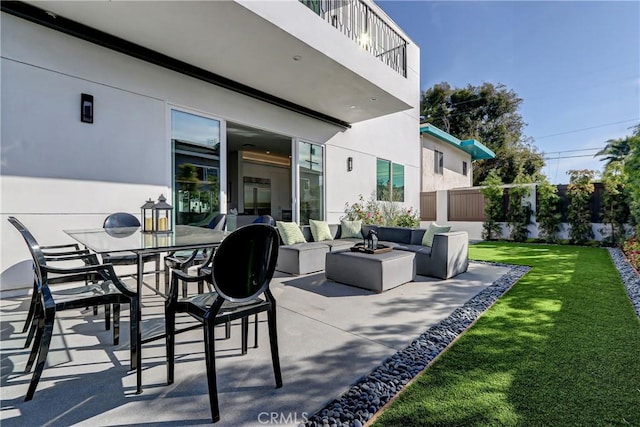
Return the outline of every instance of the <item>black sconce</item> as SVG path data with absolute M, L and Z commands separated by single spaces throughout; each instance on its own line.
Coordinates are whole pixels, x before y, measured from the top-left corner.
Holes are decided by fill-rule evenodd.
M 81 96 L 81 121 L 87 123 L 93 123 L 94 107 L 94 100 L 92 95 L 84 94 L 84 92 Z
M 347 160 L 347 171 L 349 171 L 349 172 L 353 170 L 353 159 L 352 157 L 348 157 Z

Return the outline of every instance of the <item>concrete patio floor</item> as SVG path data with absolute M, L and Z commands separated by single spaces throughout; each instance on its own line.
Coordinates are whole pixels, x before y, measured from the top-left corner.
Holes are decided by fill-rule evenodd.
M 387 358 L 408 345 L 423 332 L 451 314 L 454 310 L 508 272 L 511 268 L 471 262 L 468 272 L 446 281 L 418 276 L 418 280 L 379 294 L 325 280 L 324 273 L 296 277 L 278 273 L 270 285 L 277 302 L 279 348 L 284 386 L 276 390 L 271 362 L 265 316 L 260 317 L 258 349 L 250 348 L 247 355 L 240 356 L 239 324 L 233 325 L 231 339 L 224 340 L 224 329 L 220 327 L 216 358 L 221 419 L 217 426 L 297 425 L 342 393 Z M 30 299 L 26 296 L 1 298 L 0 303 L 2 377 L 0 423 L 4 426 L 85 425 L 95 426 L 158 425 L 211 425 L 201 329 L 191 331 L 177 336 L 175 383 L 167 387 L 164 339 L 143 345 L 143 394 L 135 394 L 135 372 L 129 370 L 128 307 L 122 310 L 120 346 L 113 346 L 111 331 L 105 331 L 103 310 L 95 317 L 91 311 L 59 311 L 47 363 L 33 401 L 22 402 L 32 375 L 23 373 L 29 350 L 22 349 L 26 334 L 20 334 Z M 149 291 L 143 298 L 143 336 L 164 332 L 163 299 Z M 252 324 L 248 343 L 253 344 Z M 189 323 L 188 315 L 178 321 Z

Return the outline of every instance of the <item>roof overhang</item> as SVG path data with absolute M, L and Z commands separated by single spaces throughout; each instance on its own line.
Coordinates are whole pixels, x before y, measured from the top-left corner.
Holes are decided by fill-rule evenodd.
M 248 8 L 242 1 L 65 1 L 47 0 L 22 2 L 0 2 L 3 11 L 99 45 L 245 95 L 345 128 L 354 123 L 409 109 L 411 105 L 328 55 L 309 45 Z M 297 12 L 307 18 L 302 24 L 333 33 L 342 42 L 331 48 L 349 51 L 384 74 L 396 75 L 399 81 L 406 80 L 320 18 L 300 2 L 286 2 L 282 5 L 277 2 L 273 5 L 286 6 L 285 11 Z
M 495 153 L 487 147 L 478 141 L 474 139 L 465 140 L 463 141 L 430 124 L 422 124 L 420 127 L 420 133 L 428 134 L 461 150 L 469 154 L 473 160 L 482 160 L 495 158 Z

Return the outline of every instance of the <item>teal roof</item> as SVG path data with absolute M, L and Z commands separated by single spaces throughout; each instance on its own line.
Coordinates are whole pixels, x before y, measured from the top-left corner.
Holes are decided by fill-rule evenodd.
M 495 158 L 495 153 L 487 147 L 475 139 L 471 139 L 462 141 L 455 137 L 430 124 L 422 124 L 420 127 L 420 133 L 426 133 L 459 149 L 471 155 L 472 160 L 490 159 Z

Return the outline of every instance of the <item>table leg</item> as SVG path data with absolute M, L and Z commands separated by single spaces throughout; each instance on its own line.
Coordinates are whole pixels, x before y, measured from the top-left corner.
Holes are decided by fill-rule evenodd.
M 142 253 L 138 253 L 137 272 L 137 290 L 139 302 L 138 307 L 138 312 L 130 314 L 137 316 L 137 324 L 138 326 L 135 338 L 132 336 L 132 344 L 134 348 L 132 356 L 132 369 L 136 369 L 136 375 L 137 387 L 136 394 L 142 393 L 142 371 L 141 367 L 142 359 L 141 353 L 142 353 L 141 343 L 142 339 L 142 297 L 143 275 L 143 258 Z

